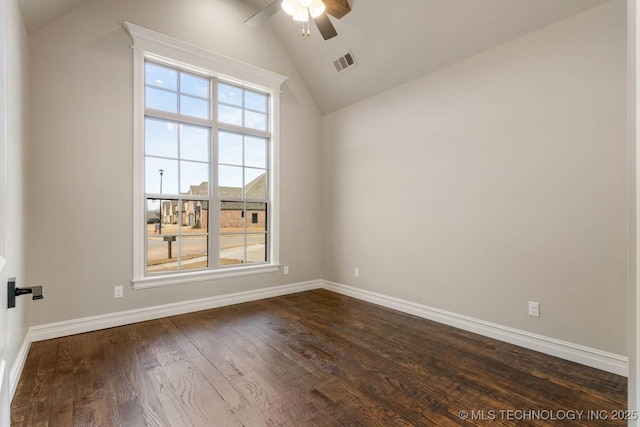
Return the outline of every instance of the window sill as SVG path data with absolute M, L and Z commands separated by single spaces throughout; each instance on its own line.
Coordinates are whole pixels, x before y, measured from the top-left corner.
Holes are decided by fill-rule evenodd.
M 265 264 L 256 266 L 235 268 L 227 268 L 213 271 L 212 270 L 165 275 L 143 277 L 131 280 L 133 289 L 143 289 L 164 286 L 178 285 L 196 282 L 222 279 L 277 272 L 280 268 L 279 264 Z

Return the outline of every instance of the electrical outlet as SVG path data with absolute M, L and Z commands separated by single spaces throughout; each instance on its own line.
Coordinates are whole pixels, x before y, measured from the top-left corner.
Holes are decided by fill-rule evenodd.
M 540 316 L 540 309 L 539 304 L 540 303 L 536 302 L 529 301 L 528 306 L 528 312 L 529 316 L 538 317 Z
M 123 296 L 123 286 L 115 286 L 114 289 L 114 298 L 122 298 Z
M 356 278 L 359 278 L 360 276 L 360 270 L 359 268 L 355 268 L 355 270 L 354 274 Z
M 289 273 L 289 266 L 284 266 L 283 270 L 283 274 L 286 275 L 290 274 Z

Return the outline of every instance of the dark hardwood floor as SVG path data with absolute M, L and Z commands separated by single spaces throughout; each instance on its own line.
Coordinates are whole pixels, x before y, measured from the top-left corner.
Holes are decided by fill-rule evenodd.
M 11 408 L 12 426 L 237 426 L 455 426 L 459 425 L 500 426 L 554 425 L 597 426 L 626 426 L 624 420 L 614 420 L 626 407 L 627 379 L 322 290 L 318 290 L 51 340 L 33 343 Z

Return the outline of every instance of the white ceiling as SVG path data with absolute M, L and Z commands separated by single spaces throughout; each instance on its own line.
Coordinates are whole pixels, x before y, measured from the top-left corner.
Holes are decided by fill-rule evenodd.
M 609 0 L 349 0 L 353 11 L 340 20 L 331 19 L 340 35 L 325 42 L 313 25 L 310 37 L 300 37 L 300 24 L 291 20 L 285 13 L 279 12 L 264 24 L 273 27 L 281 41 L 291 54 L 322 114 L 334 112 L 351 104 L 483 51 L 600 4 Z M 20 0 L 27 31 L 32 32 L 63 15 L 86 0 Z M 333 66 L 333 61 L 348 51 L 352 51 L 358 65 L 339 75 Z M 259 11 L 273 0 L 237 0 L 242 11 Z

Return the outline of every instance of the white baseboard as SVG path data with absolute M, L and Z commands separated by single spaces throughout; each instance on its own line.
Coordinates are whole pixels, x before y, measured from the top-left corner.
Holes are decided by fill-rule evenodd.
M 628 377 L 628 358 L 623 356 L 580 345 L 477 319 L 447 311 L 376 293 L 324 280 L 322 288 L 338 293 L 386 307 L 468 331 L 550 355 L 616 374 Z
M 25 335 L 25 337 L 14 362 L 11 368 L 9 375 L 9 394 L 11 400 L 14 395 L 18 385 L 19 380 L 27 358 L 32 341 L 31 336 L 31 329 L 29 329 Z
M 35 326 L 29 329 L 10 372 L 9 383 L 11 400 L 14 395 L 32 342 L 62 337 L 171 316 L 285 295 L 322 288 L 334 292 L 434 321 L 533 350 L 620 375 L 628 376 L 628 358 L 623 356 L 539 335 L 396 298 L 324 280 L 311 281 L 174 303 L 149 307 Z

